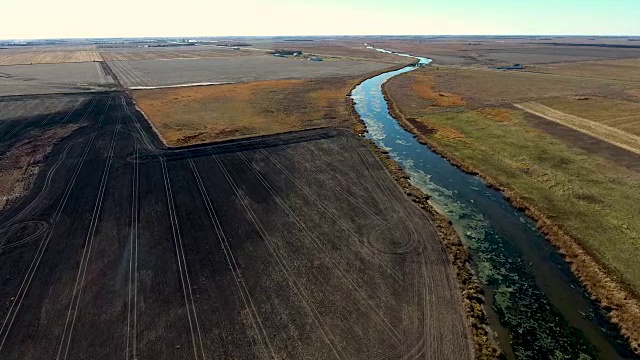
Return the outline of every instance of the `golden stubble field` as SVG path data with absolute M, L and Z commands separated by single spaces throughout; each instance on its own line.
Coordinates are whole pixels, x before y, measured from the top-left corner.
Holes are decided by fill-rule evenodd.
M 237 57 L 258 55 L 262 52 L 247 50 L 235 50 L 226 48 L 211 46 L 205 46 L 196 48 L 192 47 L 160 48 L 133 48 L 129 49 L 125 48 L 120 48 L 116 49 L 110 48 L 100 49 L 100 55 L 106 61 L 127 61 L 150 60 L 185 59 L 217 58 L 220 57 Z
M 640 58 L 603 60 L 553 64 L 535 66 L 530 70 L 544 73 L 575 76 L 580 77 L 606 79 L 610 79 L 631 82 L 640 82 Z
M 72 50 L 58 51 L 54 50 L 48 51 L 14 51 L 0 50 L 0 65 L 20 65 L 43 64 L 73 63 L 78 62 L 93 62 L 102 61 L 100 54 L 95 50 Z

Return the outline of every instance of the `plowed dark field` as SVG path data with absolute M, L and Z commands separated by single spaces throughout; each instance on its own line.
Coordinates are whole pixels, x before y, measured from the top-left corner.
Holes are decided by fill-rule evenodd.
M 458 288 L 447 254 L 427 215 L 410 201 L 367 148 L 348 131 L 331 129 L 304 131 L 179 149 L 165 149 L 124 93 L 87 94 L 70 112 L 56 114 L 44 123 L 45 114 L 13 119 L 2 127 L 2 149 L 41 128 L 70 123 L 84 125 L 53 147 L 40 169 L 30 192 L 0 215 L 0 359 L 258 359 L 269 358 L 306 359 L 468 359 L 473 356 Z

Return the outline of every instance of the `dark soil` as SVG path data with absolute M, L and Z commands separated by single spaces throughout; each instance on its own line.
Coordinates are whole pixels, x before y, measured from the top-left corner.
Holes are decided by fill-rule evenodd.
M 330 128 L 166 150 L 124 92 L 98 93 L 69 114 L 56 114 L 46 124 L 30 119 L 1 144 L 4 148 L 42 127 L 54 127 L 64 123 L 85 124 L 54 147 L 44 161 L 29 193 L 0 215 L 0 320 L 0 359 L 110 359 L 124 357 L 130 359 L 294 358 L 394 359 L 406 356 L 434 359 L 469 359 L 472 352 L 458 285 L 447 253 L 429 215 L 409 200 L 369 149 L 348 131 Z

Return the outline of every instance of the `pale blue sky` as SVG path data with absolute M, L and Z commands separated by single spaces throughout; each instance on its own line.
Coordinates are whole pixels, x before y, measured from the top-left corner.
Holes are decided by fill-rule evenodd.
M 176 1 L 150 0 L 111 0 L 104 2 L 85 0 L 0 0 L 0 38 L 105 37 L 148 36 L 217 36 L 240 35 L 290 35 L 435 34 L 529 34 L 640 35 L 640 0 L 385 0 L 313 0 L 309 1 L 283 0 L 236 0 L 226 1 L 180 0 Z

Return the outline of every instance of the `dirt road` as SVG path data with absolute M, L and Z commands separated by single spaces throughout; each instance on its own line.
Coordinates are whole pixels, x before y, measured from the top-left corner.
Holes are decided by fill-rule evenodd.
M 627 150 L 635 153 L 640 154 L 640 137 L 625 132 L 599 123 L 582 118 L 573 115 L 567 114 L 535 102 L 528 102 L 513 105 L 532 114 L 533 114 L 555 122 L 599 139 L 603 140 Z

